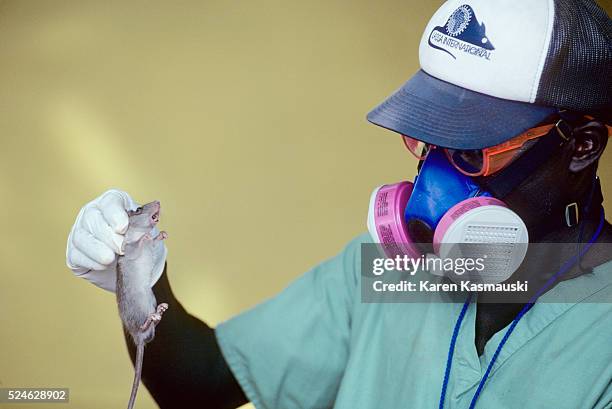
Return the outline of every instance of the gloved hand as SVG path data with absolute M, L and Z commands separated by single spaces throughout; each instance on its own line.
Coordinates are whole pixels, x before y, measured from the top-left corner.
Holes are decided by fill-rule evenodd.
M 127 210 L 135 210 L 138 206 L 125 191 L 111 189 L 87 204 L 81 209 L 72 228 L 67 240 L 66 259 L 67 265 L 75 274 L 108 291 L 115 292 L 116 284 L 116 276 L 117 254 L 121 254 L 121 249 L 128 224 Z M 162 274 L 167 254 L 167 249 L 162 240 L 155 242 L 155 262 L 152 274 L 152 287 Z M 156 236 L 158 232 L 156 228 L 152 230 L 152 235 Z

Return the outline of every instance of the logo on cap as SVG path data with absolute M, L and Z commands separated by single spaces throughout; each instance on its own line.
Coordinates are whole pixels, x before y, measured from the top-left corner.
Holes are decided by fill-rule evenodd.
M 486 35 L 486 28 L 484 23 L 479 23 L 473 9 L 468 5 L 462 5 L 455 10 L 450 16 L 444 26 L 436 26 L 430 34 L 428 42 L 431 47 L 446 52 L 456 60 L 456 56 L 450 50 L 464 52 L 470 55 L 489 60 L 491 59 L 492 53 L 495 49 Z

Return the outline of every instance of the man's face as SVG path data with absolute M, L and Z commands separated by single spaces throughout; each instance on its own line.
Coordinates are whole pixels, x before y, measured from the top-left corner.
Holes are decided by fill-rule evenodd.
M 421 180 L 413 203 L 409 203 L 406 213 L 409 231 L 413 240 L 422 243 L 430 243 L 440 215 L 449 209 L 455 200 L 461 201 L 461 196 L 489 195 L 500 199 L 524 221 L 531 233 L 544 231 L 557 227 L 563 218 L 564 207 L 585 195 L 594 177 L 594 169 L 607 140 L 608 129 L 601 123 L 580 117 L 571 125 L 566 121 L 563 127 L 558 129 L 555 124 L 559 118 L 555 117 L 500 145 L 483 149 L 461 150 L 447 149 L 420 144 L 404 136 L 405 146 L 421 159 L 418 167 Z M 545 136 L 546 143 L 537 144 Z M 421 204 L 430 200 L 428 207 Z M 535 239 L 537 234 L 529 235 Z

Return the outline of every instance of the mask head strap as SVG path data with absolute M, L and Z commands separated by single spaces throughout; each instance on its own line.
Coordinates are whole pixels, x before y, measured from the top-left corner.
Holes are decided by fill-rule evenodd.
M 509 166 L 494 175 L 484 178 L 479 181 L 484 188 L 498 198 L 502 199 L 518 186 L 521 184 L 555 153 L 556 153 L 561 146 L 571 139 L 572 135 L 572 126 L 562 117 L 546 136 L 542 137 L 529 149 L 520 156 Z

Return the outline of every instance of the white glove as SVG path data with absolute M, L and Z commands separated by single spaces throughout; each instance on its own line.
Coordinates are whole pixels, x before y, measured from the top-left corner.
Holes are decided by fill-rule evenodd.
M 125 191 L 111 189 L 87 204 L 81 209 L 72 228 L 67 240 L 66 259 L 67 265 L 75 274 L 108 291 L 115 292 L 116 284 L 116 276 L 117 254 L 121 254 L 121 249 L 128 224 L 127 210 L 135 210 L 138 206 Z M 163 240 L 155 241 L 154 258 L 155 258 L 151 284 L 152 287 L 162 274 L 167 254 L 167 250 Z M 151 234 L 155 237 L 158 232 L 155 227 Z

